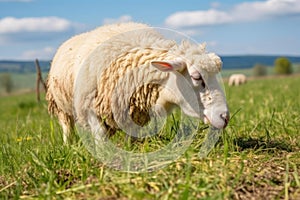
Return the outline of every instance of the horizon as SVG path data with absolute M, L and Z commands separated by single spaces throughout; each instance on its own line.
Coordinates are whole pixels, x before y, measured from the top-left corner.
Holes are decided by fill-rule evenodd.
M 239 54 L 241 55 L 235 54 L 231 54 L 233 55 L 217 55 L 221 57 L 221 58 L 224 57 L 282 57 L 295 58 L 299 58 L 300 60 L 300 55 L 274 55 L 262 54 L 258 55 L 252 54 Z M 38 58 L 25 60 L 11 59 L 1 59 L 0 57 L 0 62 L 33 62 L 37 59 L 41 62 L 48 62 L 52 60 L 52 58 L 48 59 L 40 59 Z
M 238 70 L 251 69 L 257 65 L 261 65 L 272 68 L 276 60 L 281 57 L 286 57 L 295 67 L 300 65 L 300 56 L 282 56 L 274 55 L 270 56 L 260 55 L 233 55 L 231 56 L 220 56 L 223 63 L 223 70 L 234 70 L 232 69 Z M 0 72 L 21 73 L 31 72 L 35 72 L 36 69 L 35 64 L 35 60 L 0 60 Z M 42 71 L 47 72 L 51 66 L 52 60 L 42 60 L 38 59 L 40 65 L 42 69 Z M 299 72 L 299 66 L 296 71 Z

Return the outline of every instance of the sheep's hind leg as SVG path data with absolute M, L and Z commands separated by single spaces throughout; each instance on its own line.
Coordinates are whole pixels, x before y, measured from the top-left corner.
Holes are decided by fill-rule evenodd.
M 58 115 L 59 122 L 63 130 L 63 140 L 65 144 L 72 144 L 76 139 L 75 135 L 74 122 L 74 118 L 71 116 L 62 112 L 61 111 Z

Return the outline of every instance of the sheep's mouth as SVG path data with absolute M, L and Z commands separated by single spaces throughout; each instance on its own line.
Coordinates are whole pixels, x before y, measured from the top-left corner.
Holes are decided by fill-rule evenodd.
M 214 126 L 214 124 L 212 124 L 210 119 L 205 115 L 204 116 L 204 123 L 207 124 L 208 124 L 212 127 L 210 128 L 217 129 L 222 129 L 226 128 L 227 124 L 228 126 L 229 119 L 225 118 L 227 119 L 224 119 L 224 125 L 221 127 Z
M 205 114 L 204 117 L 204 123 L 207 124 L 211 124 L 210 120 L 209 119 Z

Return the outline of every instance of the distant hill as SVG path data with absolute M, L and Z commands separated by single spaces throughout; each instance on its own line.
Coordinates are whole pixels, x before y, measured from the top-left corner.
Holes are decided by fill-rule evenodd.
M 223 63 L 223 68 L 226 69 L 246 69 L 251 68 L 256 64 L 260 64 L 268 66 L 272 66 L 274 65 L 274 61 L 281 56 L 221 56 Z M 299 57 L 293 56 L 284 56 L 287 57 L 290 61 L 292 63 L 300 63 L 300 55 Z
M 0 72 L 4 72 L 21 73 L 29 73 L 34 72 L 36 71 L 35 66 L 35 62 L 33 61 L 0 61 Z M 50 61 L 39 61 L 40 66 L 42 71 L 44 72 L 48 72 L 50 68 Z
M 262 64 L 268 66 L 273 66 L 275 59 L 279 57 L 280 56 L 251 56 L 245 55 L 247 56 L 221 56 L 223 63 L 223 68 L 226 69 L 244 69 L 251 68 L 256 64 Z M 0 72 L 26 73 L 35 72 L 35 65 L 34 61 L 0 61 Z M 50 61 L 39 61 L 40 63 L 41 68 L 43 72 L 48 72 L 50 68 Z M 300 63 L 300 55 L 299 57 L 293 56 L 287 56 L 288 59 L 293 63 Z

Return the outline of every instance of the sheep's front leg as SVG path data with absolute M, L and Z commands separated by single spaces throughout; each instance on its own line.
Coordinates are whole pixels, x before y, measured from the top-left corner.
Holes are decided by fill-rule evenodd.
M 104 124 L 100 122 L 99 121 L 95 113 L 91 110 L 88 113 L 88 123 L 92 134 L 95 140 L 95 144 L 98 144 L 99 142 L 104 140 L 107 135 L 107 130 Z

